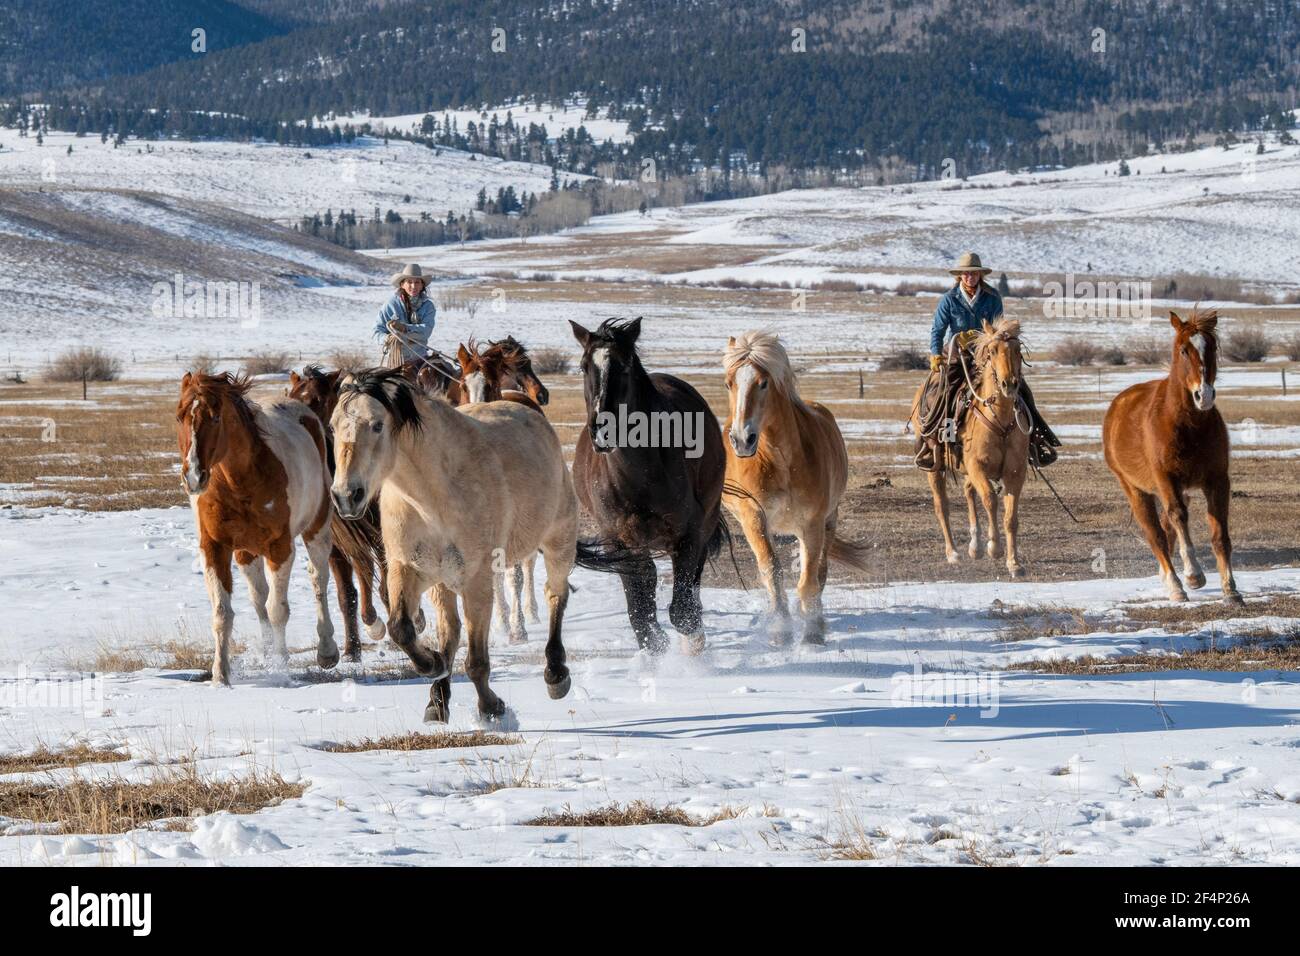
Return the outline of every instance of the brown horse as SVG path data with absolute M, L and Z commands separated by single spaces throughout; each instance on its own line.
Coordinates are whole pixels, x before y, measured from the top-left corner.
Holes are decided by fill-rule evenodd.
M 372 640 L 381 641 L 386 627 L 374 608 L 372 589 L 377 571 L 379 575 L 379 592 L 383 600 L 387 600 L 381 533 L 378 524 L 378 508 L 375 504 L 366 515 L 354 521 L 343 521 L 335 511 L 331 518 L 333 545 L 330 556 L 330 566 L 335 580 L 337 601 L 344 620 L 345 638 L 344 655 L 354 661 L 360 660 L 361 646 L 357 621 L 359 604 L 360 618 Z M 327 462 L 333 473 L 333 436 L 328 424 L 338 398 L 338 384 L 344 373 L 340 370 L 327 372 L 317 365 L 308 365 L 299 373 L 291 371 L 288 396 L 305 404 L 317 414 L 326 430 Z
M 1162 580 L 1172 601 L 1188 600 L 1172 564 L 1171 549 L 1175 536 L 1180 548 L 1187 587 L 1197 589 L 1205 584 L 1205 575 L 1197 561 L 1188 528 L 1188 490 L 1198 488 L 1205 494 L 1213 553 L 1216 557 L 1224 600 L 1242 603 L 1232 572 L 1228 518 L 1231 493 L 1229 470 L 1229 434 L 1215 403 L 1215 381 L 1217 370 L 1217 312 L 1193 313 L 1185 323 L 1174 311 L 1169 318 L 1175 331 L 1169 376 L 1126 388 L 1112 401 L 1103 423 L 1103 445 L 1106 462 L 1120 483 L 1160 567 Z M 1157 518 L 1157 499 L 1163 511 Z
M 988 517 L 987 557 L 995 560 L 1000 554 L 998 535 L 998 497 L 1004 500 L 1003 528 L 1008 573 L 1015 579 L 1024 575 L 1018 549 L 1019 505 L 1028 470 L 1031 417 L 1019 392 L 1023 364 L 1019 321 L 1003 318 L 992 324 L 985 322 L 975 347 L 976 372 L 968 372 L 967 399 L 971 402 L 960 431 L 964 495 L 967 501 L 970 536 L 968 554 L 974 559 L 980 554 L 977 496 Z M 949 564 L 958 562 L 958 556 L 950 528 L 944 464 L 939 457 L 939 468 L 927 474 Z M 922 385 L 913 404 L 912 426 L 918 435 L 921 431 L 920 404 Z M 966 361 L 960 350 L 954 349 L 953 361 Z
M 229 647 L 233 625 L 231 565 L 232 555 L 245 577 L 265 640 L 280 663 L 286 662 L 285 628 L 289 614 L 287 593 L 298 536 L 307 548 L 317 607 L 318 663 L 323 668 L 333 667 L 340 659 L 327 606 L 328 561 L 331 550 L 329 475 L 323 426 L 310 408 L 288 397 L 260 404 L 246 397 L 252 385 L 246 377 L 189 372 L 183 377 L 176 414 L 183 480 L 195 514 L 207 588 L 212 606 L 212 627 L 215 647 L 212 674 L 213 684 L 230 684 Z
M 822 405 L 801 399 L 786 351 L 775 334 L 750 331 L 729 339 L 723 361 L 730 413 L 724 432 L 729 440 L 723 503 L 740 522 L 766 585 L 776 619 L 772 643 L 783 644 L 789 639 L 790 621 L 784 587 L 782 563 L 773 550 L 770 534 L 795 534 L 800 544 L 801 568 L 798 591 L 804 622 L 804 643 L 824 644 L 825 626 L 821 600 L 831 558 L 866 571 L 864 552 L 836 536 L 838 507 L 847 485 L 848 459 L 846 444 L 831 412 Z
M 672 375 L 645 371 L 637 351 L 641 319 L 608 320 L 592 331 L 570 321 L 575 336 L 581 347 L 587 422 L 577 439 L 574 460 L 574 480 L 580 501 L 599 528 L 606 545 L 619 550 L 610 560 L 622 578 L 629 616 L 639 647 L 657 655 L 665 652 L 668 642 L 657 620 L 655 553 L 666 553 L 673 562 L 673 594 L 669 615 L 687 654 L 699 654 L 704 648 L 700 583 L 705 561 L 730 539 L 720 506 L 726 463 L 720 428 L 710 407 L 693 387 Z

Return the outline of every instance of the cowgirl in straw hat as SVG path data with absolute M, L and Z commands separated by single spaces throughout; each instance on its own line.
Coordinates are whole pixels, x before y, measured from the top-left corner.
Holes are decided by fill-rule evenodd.
M 979 255 L 967 251 L 949 271 L 957 280 L 952 288 L 942 296 L 936 308 L 930 335 L 930 373 L 922 403 L 922 435 L 917 438 L 916 464 L 924 471 L 935 471 L 939 441 L 959 441 L 956 428 L 944 428 L 944 422 L 954 418 L 955 403 L 965 379 L 960 362 L 953 360 L 957 349 L 970 350 L 985 322 L 992 323 L 1003 315 L 1002 297 L 984 278 L 993 270 L 983 267 Z M 1049 464 L 1057 458 L 1055 449 L 1060 443 L 1037 411 L 1031 392 L 1022 377 L 1019 389 L 1035 423 L 1030 450 L 1040 465 Z
M 429 338 L 435 324 L 435 306 L 425 293 L 429 277 L 418 264 L 408 264 L 402 271 L 391 276 L 390 282 L 397 290 L 380 310 L 374 334 L 384 347 L 384 365 L 390 367 L 425 356 Z

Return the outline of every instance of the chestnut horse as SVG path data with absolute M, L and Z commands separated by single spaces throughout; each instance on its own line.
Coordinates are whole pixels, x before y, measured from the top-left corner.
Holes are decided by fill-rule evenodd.
M 975 372 L 968 371 L 966 398 L 970 404 L 959 434 L 962 451 L 963 491 L 967 502 L 970 537 L 967 553 L 973 558 L 980 556 L 977 495 L 988 517 L 987 556 L 992 560 L 1000 556 L 998 533 L 998 498 L 1003 498 L 1004 511 L 1002 525 L 1006 550 L 1006 566 L 1011 577 L 1020 578 L 1024 573 L 1018 549 L 1019 505 L 1028 470 L 1029 452 L 1030 414 L 1019 394 L 1023 363 L 1019 321 L 1001 317 L 992 324 L 985 322 L 975 345 Z M 950 528 L 944 466 L 940 459 L 940 467 L 928 474 L 935 512 L 942 532 L 948 563 L 957 563 L 958 556 Z M 913 404 L 912 428 L 920 434 L 920 389 Z M 967 361 L 958 348 L 954 349 L 953 361 Z
M 329 478 L 323 426 L 308 406 L 286 397 L 259 404 L 246 397 L 252 385 L 247 377 L 186 372 L 181 384 L 177 415 L 183 481 L 195 515 L 205 580 L 212 606 L 212 627 L 215 647 L 211 681 L 217 685 L 230 684 L 230 639 L 233 626 L 231 556 L 242 570 L 261 628 L 272 654 L 283 664 L 288 658 L 284 630 L 289 616 L 288 587 L 298 536 L 306 546 L 317 607 L 318 665 L 332 668 L 340 658 L 327 605 L 328 563 L 331 547 Z
M 804 622 L 803 642 L 811 644 L 826 643 L 822 597 L 831 558 L 864 571 L 868 569 L 863 550 L 836 536 L 838 508 L 848 480 L 848 453 L 833 414 L 822 405 L 801 399 L 786 350 L 774 333 L 750 331 L 729 339 L 723 360 L 730 412 L 724 431 L 728 439 L 723 503 L 739 521 L 760 569 L 776 617 L 773 644 L 787 643 L 791 627 L 784 586 L 782 563 L 773 550 L 770 534 L 794 534 L 799 541 L 801 565 L 798 593 Z
M 1194 312 L 1186 322 L 1172 311 L 1169 320 L 1175 330 L 1169 376 L 1126 388 L 1112 401 L 1103 423 L 1103 446 L 1106 462 L 1118 480 L 1160 566 L 1161 578 L 1172 601 L 1187 601 L 1187 595 L 1173 567 L 1171 548 L 1177 537 L 1187 586 L 1195 590 L 1205 584 L 1205 575 L 1196 558 L 1188 529 L 1188 490 L 1198 488 L 1205 494 L 1213 553 L 1216 559 L 1225 601 L 1243 603 L 1232 573 L 1228 521 L 1231 492 L 1229 472 L 1229 436 L 1223 419 L 1215 404 L 1218 343 L 1216 311 Z M 1157 517 L 1157 499 L 1163 512 Z
M 573 472 L 579 498 L 597 526 L 621 578 L 629 616 L 639 647 L 657 655 L 667 650 L 667 640 L 657 620 L 655 553 L 667 553 L 673 564 L 673 593 L 669 614 L 686 654 L 699 654 L 704 648 L 700 583 L 705 561 L 730 539 L 720 506 L 726 463 L 720 428 L 710 407 L 693 387 L 672 375 L 646 372 L 636 350 L 642 320 L 608 319 L 593 331 L 569 322 L 581 347 L 587 421 L 576 442 Z
M 371 370 L 343 379 L 331 423 L 335 438 L 335 476 L 331 491 L 339 513 L 346 518 L 361 517 L 378 494 L 388 574 L 390 638 L 408 654 L 419 672 L 434 679 L 424 719 L 445 722 L 449 719 L 450 669 L 461 637 L 456 595 L 460 595 L 468 625 L 467 674 L 477 689 L 479 713 L 491 719 L 502 716 L 506 707 L 490 687 L 489 634 L 495 564 L 514 564 L 541 549 L 547 572 L 545 591 L 550 610 L 550 630 L 545 652 L 544 680 L 554 700 L 567 695 L 571 681 L 562 640 L 562 624 L 569 593 L 569 575 L 577 556 L 577 501 L 558 437 L 545 417 L 512 402 L 495 402 L 454 408 L 442 398 L 428 396 L 395 371 Z M 438 615 L 439 649 L 430 648 L 417 638 L 413 617 L 422 592 L 431 589 Z
M 386 601 L 382 540 L 378 524 L 378 508 L 375 504 L 368 514 L 354 521 L 343 521 L 335 512 L 331 519 L 333 546 L 330 557 L 330 566 L 335 580 L 337 601 L 344 619 L 345 639 L 343 654 L 352 661 L 360 660 L 361 646 L 357 621 L 359 604 L 360 618 L 372 640 L 383 639 L 385 626 L 378 616 L 373 603 L 372 588 L 378 571 L 380 596 Z M 339 380 L 344 373 L 340 370 L 326 372 L 318 365 L 308 365 L 299 373 L 291 371 L 288 396 L 304 403 L 316 413 L 326 431 L 326 460 L 333 473 L 333 437 L 327 426 L 337 400 Z

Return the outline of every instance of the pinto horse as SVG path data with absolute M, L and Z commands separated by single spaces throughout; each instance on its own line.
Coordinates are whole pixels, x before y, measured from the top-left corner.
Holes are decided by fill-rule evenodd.
M 317 608 L 318 665 L 331 669 L 340 658 L 327 605 L 328 563 L 331 547 L 329 479 L 323 425 L 305 404 L 286 397 L 260 404 L 247 398 L 252 383 L 245 377 L 187 372 L 182 380 L 176 414 L 183 480 L 195 514 L 207 588 L 212 606 L 212 627 L 215 647 L 211 681 L 217 685 L 230 684 L 230 639 L 233 626 L 231 556 L 243 572 L 265 641 L 279 662 L 287 662 L 285 627 L 289 616 L 288 587 L 295 551 L 295 539 L 301 537 L 306 547 Z
M 639 647 L 657 655 L 667 650 L 667 640 L 657 620 L 655 595 L 657 575 L 653 554 L 668 553 L 673 565 L 673 592 L 669 616 L 687 654 L 699 654 L 704 648 L 700 583 L 705 562 L 729 539 L 721 507 L 726 461 L 716 417 L 700 394 L 686 382 L 665 373 L 647 374 L 636 351 L 642 321 L 609 319 L 592 331 L 570 321 L 581 348 L 587 423 L 576 442 L 574 473 L 578 496 L 608 545 L 620 550 L 619 570 L 630 620 Z
M 998 559 L 1001 550 L 998 535 L 998 498 L 1003 498 L 1002 528 L 1006 550 L 1006 566 L 1012 579 L 1022 577 L 1024 572 L 1018 549 L 1019 505 L 1028 470 L 1031 419 L 1019 392 L 1023 365 L 1019 320 L 1002 318 L 991 324 L 985 321 L 975 346 L 975 372 L 967 381 L 969 408 L 958 435 L 962 451 L 963 492 L 967 502 L 970 537 L 967 552 L 972 559 L 980 556 L 977 496 L 988 518 L 987 557 Z M 936 515 L 942 532 L 948 563 L 957 563 L 958 557 L 950 526 L 944 466 L 928 474 Z M 920 434 L 920 402 L 922 385 L 913 404 L 912 428 Z M 952 361 L 967 361 L 957 349 Z
M 388 599 L 383 584 L 384 564 L 377 506 L 372 506 L 368 514 L 353 521 L 343 521 L 334 511 L 331 518 L 333 545 L 330 556 L 330 566 L 335 580 L 337 601 L 344 620 L 345 638 L 344 655 L 355 662 L 360 659 L 361 645 L 357 621 L 358 611 L 371 639 L 377 641 L 384 636 L 384 622 L 378 618 L 373 602 L 372 587 L 378 570 L 381 598 Z M 337 401 L 339 381 L 344 373 L 340 371 L 327 372 L 317 365 L 308 365 L 299 373 L 291 371 L 288 395 L 312 408 L 326 429 L 326 460 L 333 474 L 333 437 L 327 426 Z
M 506 706 L 490 688 L 488 638 L 496 562 L 516 564 L 541 549 L 547 572 L 545 592 L 550 610 L 550 630 L 545 652 L 544 678 L 551 698 L 564 698 L 571 684 L 562 639 L 562 624 L 569 593 L 568 577 L 577 557 L 577 501 L 558 437 L 545 417 L 515 403 L 497 402 L 453 408 L 446 400 L 426 395 L 395 371 L 373 370 L 344 378 L 331 422 L 334 437 L 335 476 L 331 490 L 336 508 L 344 518 L 359 518 L 378 494 L 384 547 L 388 565 L 389 635 L 423 674 L 434 679 L 424 719 L 442 722 L 449 720 L 450 669 L 460 640 L 459 594 L 468 624 L 467 674 L 477 689 L 479 713 L 489 718 L 502 717 Z M 422 592 L 431 588 L 438 615 L 439 649 L 428 648 L 418 641 L 413 619 Z
M 822 405 L 801 399 L 787 352 L 775 334 L 751 331 L 729 339 L 723 361 L 731 415 L 724 429 L 729 442 L 723 503 L 740 522 L 766 585 L 776 619 L 773 644 L 788 642 L 790 626 L 781 562 L 774 552 L 770 534 L 795 534 L 800 544 L 801 568 L 798 591 L 804 622 L 804 643 L 824 644 L 825 624 L 821 601 L 831 558 L 864 571 L 868 569 L 864 550 L 836 536 L 838 507 L 847 485 L 848 453 L 833 414 Z
M 1178 539 L 1187 587 L 1197 589 L 1205 585 L 1205 575 L 1195 556 L 1188 528 L 1188 490 L 1198 488 L 1205 494 L 1212 549 L 1217 562 L 1224 601 L 1242 603 L 1231 568 L 1232 547 L 1228 526 L 1231 491 L 1229 472 L 1229 435 L 1221 414 L 1215 405 L 1218 344 L 1216 311 L 1194 312 L 1186 322 L 1173 312 L 1169 313 L 1174 335 L 1169 375 L 1162 379 L 1141 383 L 1125 389 L 1112 401 L 1103 423 L 1104 458 L 1119 482 L 1159 564 L 1162 580 L 1172 601 L 1188 600 L 1171 561 L 1173 540 Z M 1157 516 L 1157 500 L 1163 511 Z

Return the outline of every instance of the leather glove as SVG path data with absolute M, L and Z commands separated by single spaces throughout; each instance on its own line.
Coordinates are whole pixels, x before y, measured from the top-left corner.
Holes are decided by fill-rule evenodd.
M 938 355 L 929 355 L 929 366 L 931 371 L 937 371 L 942 367 L 943 361 L 942 356 Z
M 963 349 L 968 349 L 981 333 L 977 330 L 966 330 L 957 334 L 956 339 L 958 346 Z

